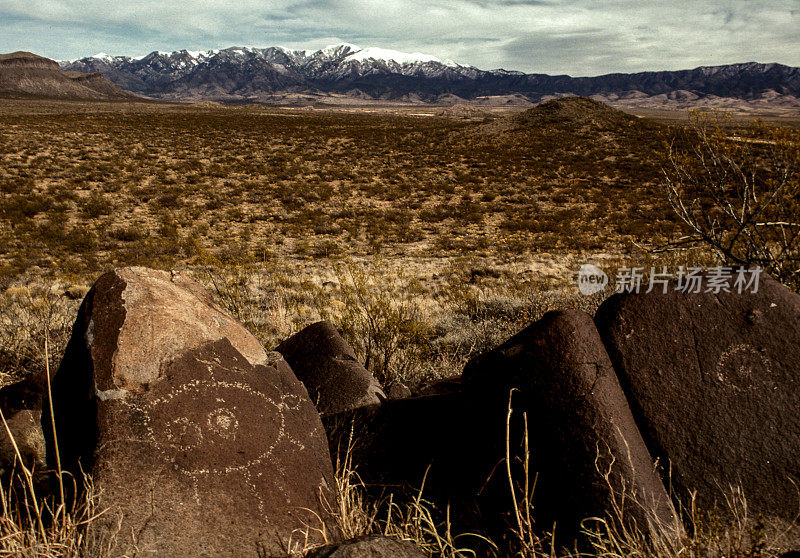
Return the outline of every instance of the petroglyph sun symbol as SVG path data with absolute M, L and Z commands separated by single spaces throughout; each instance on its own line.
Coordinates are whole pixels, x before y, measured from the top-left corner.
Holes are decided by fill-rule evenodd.
M 735 390 L 750 389 L 755 378 L 759 378 L 763 381 L 768 381 L 772 368 L 770 359 L 750 344 L 739 344 L 731 347 L 720 355 L 716 368 L 716 379 Z
M 284 487 L 263 475 L 263 465 L 267 464 L 281 476 L 285 472 L 273 454 L 281 444 L 289 444 L 296 451 L 304 450 L 304 444 L 288 435 L 286 425 L 286 413 L 298 410 L 302 402 L 299 395 L 275 393 L 272 397 L 239 380 L 242 371 L 226 368 L 217 362 L 213 364 L 212 379 L 193 380 L 178 386 L 145 402 L 135 402 L 129 399 L 121 402 L 143 419 L 146 434 L 144 442 L 152 446 L 166 463 L 192 483 L 196 500 L 200 503 L 203 479 L 240 475 L 252 493 L 261 511 L 265 512 L 261 494 L 267 482 L 282 492 Z M 213 378 L 222 374 L 231 378 L 227 380 Z
M 207 422 L 209 429 L 213 431 L 223 438 L 230 440 L 235 440 L 238 422 L 234 414 L 230 409 L 222 408 L 218 408 L 208 414 Z

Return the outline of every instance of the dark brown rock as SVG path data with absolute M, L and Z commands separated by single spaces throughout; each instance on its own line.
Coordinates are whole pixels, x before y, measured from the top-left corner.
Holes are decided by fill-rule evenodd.
M 613 502 L 626 502 L 626 518 L 645 532 L 652 529 L 681 530 L 680 523 L 639 432 L 591 317 L 579 311 L 550 312 L 499 347 L 470 361 L 465 369 L 463 379 L 466 391 L 482 395 L 487 403 L 505 409 L 512 388 L 515 432 L 512 436 L 512 451 L 518 456 L 522 413 L 526 413 L 530 439 L 531 473 L 538 476 L 533 498 L 537 524 L 546 528 L 556 523 L 562 537 L 575 533 L 584 518 L 617 515 Z M 602 474 L 610 471 L 607 480 Z
M 381 536 L 366 536 L 335 544 L 327 545 L 308 554 L 305 558 L 428 558 L 427 554 L 411 543 Z
M 54 379 L 54 386 L 63 401 L 75 400 L 76 404 L 71 410 L 73 422 L 86 425 L 95 424 L 96 402 L 110 399 L 128 389 L 146 390 L 150 383 L 159 379 L 163 367 L 176 357 L 207 342 L 226 338 L 252 364 L 265 363 L 268 356 L 256 338 L 225 311 L 213 304 L 206 291 L 198 284 L 181 275 L 139 267 L 128 267 L 106 273 L 98 279 L 83 301 L 58 373 Z M 62 465 L 69 470 L 90 470 L 92 464 L 85 461 L 94 453 L 95 442 L 84 432 L 73 429 L 60 432 Z M 47 419 L 43 424 L 46 434 L 49 427 Z M 50 447 L 47 455 L 54 454 Z
M 0 388 L 0 410 L 26 467 L 35 471 L 44 471 L 46 464 L 45 442 L 41 424 L 43 402 L 46 398 L 45 382 L 39 375 L 31 375 L 20 381 Z M 0 423 L 0 476 L 5 479 L 12 471 L 16 465 L 19 472 L 19 457 L 5 427 Z
M 307 388 L 321 415 L 326 416 L 367 406 L 380 404 L 386 397 L 375 378 L 359 363 L 353 350 L 347 344 L 332 324 L 323 321 L 308 326 L 279 345 L 276 350 L 283 355 L 298 377 Z
M 760 513 L 776 515 L 793 521 L 799 511 L 796 484 L 800 479 L 800 298 L 762 273 L 758 293 L 680 293 L 671 288 L 666 295 L 657 290 L 648 294 L 617 294 L 608 299 L 597 312 L 596 323 L 631 404 L 636 419 L 652 453 L 671 469 L 672 484 L 681 496 L 697 489 L 698 504 L 706 508 L 722 502 L 729 485 L 742 484 L 751 516 Z
M 332 455 L 342 458 L 351 441 L 354 446 L 351 452 L 352 465 L 373 496 L 380 497 L 389 489 L 399 504 L 417 497 L 424 484 L 423 497 L 429 503 L 436 519 L 444 519 L 448 504 L 454 532 L 491 532 L 492 536 L 501 536 L 505 526 L 504 511 L 510 508 L 506 493 L 501 490 L 482 491 L 500 459 L 499 454 L 504 438 L 502 419 L 492 422 L 483 401 L 471 399 L 461 392 L 449 394 L 388 400 L 378 407 L 367 407 L 348 413 L 326 417 L 322 419 L 329 433 Z M 469 538 L 477 547 L 479 557 L 489 551 L 477 538 Z M 505 484 L 498 474 L 498 483 L 502 488 Z
M 537 524 L 545 532 L 557 521 L 560 540 L 567 544 L 584 518 L 610 512 L 610 488 L 595 468 L 599 448 L 603 467 L 616 458 L 611 477 L 613 489 L 626 494 L 627 517 L 645 531 L 652 520 L 669 530 L 681 530 L 680 524 L 637 429 L 591 318 L 581 312 L 552 313 L 497 349 L 470 362 L 461 381 L 453 379 L 437 383 L 426 391 L 432 395 L 385 401 L 381 406 L 324 418 L 334 453 L 343 449 L 351 432 L 355 434 L 352 462 L 361 478 L 376 494 L 387 487 L 397 494 L 404 487 L 408 497 L 416 497 L 424 482 L 423 498 L 441 515 L 449 506 L 454 531 L 487 533 L 505 550 L 513 549 L 513 541 L 504 538 L 513 524 L 511 497 L 505 468 L 508 391 L 516 388 L 510 446 L 515 465 L 522 454 L 521 413 L 528 414 L 532 462 L 531 475 L 539 475 L 533 500 Z M 490 552 L 476 539 L 470 539 L 481 555 Z M 515 481 L 523 480 L 522 471 L 514 465 Z
M 389 389 L 387 394 L 389 399 L 404 399 L 412 396 L 410 388 L 404 384 L 399 382 L 393 384 Z
M 320 419 L 303 386 L 280 355 L 264 352 L 253 337 L 229 316 L 209 303 L 197 284 L 159 272 L 139 268 L 118 270 L 101 277 L 84 300 L 63 361 L 52 383 L 60 452 L 69 471 L 90 470 L 106 514 L 99 520 L 111 530 L 121 525 L 116 553 L 137 552 L 149 556 L 286 556 L 285 546 L 293 530 L 320 524 L 318 517 L 328 518 L 320 500 L 331 501 L 332 467 Z M 54 453 L 50 435 L 49 458 Z

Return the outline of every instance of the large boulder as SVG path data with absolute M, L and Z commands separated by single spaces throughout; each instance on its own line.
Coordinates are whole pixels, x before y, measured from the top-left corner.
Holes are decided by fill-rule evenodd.
M 672 283 L 665 295 L 660 288 L 650 293 L 615 294 L 602 305 L 595 316 L 596 323 L 631 404 L 636 420 L 651 451 L 671 473 L 671 481 L 680 496 L 696 490 L 698 504 L 708 508 L 720 503 L 724 512 L 726 495 L 730 496 L 732 484 L 742 486 L 751 514 L 770 514 L 793 520 L 799 511 L 798 493 L 800 442 L 800 297 L 763 274 L 757 292 L 748 289 L 739 294 L 729 280 L 724 287 L 730 291 L 691 293 L 677 291 Z
M 325 546 L 307 554 L 305 558 L 426 558 L 429 556 L 412 543 L 375 535 L 371 535 Z
M 246 330 L 222 310 L 210 304 L 198 285 L 169 274 L 140 268 L 128 268 L 104 274 L 84 299 L 62 363 L 53 379 L 53 396 L 59 447 L 64 467 L 78 476 L 81 470 L 92 473 L 93 486 L 107 512 L 98 520 L 117 532 L 117 554 L 134 552 L 146 556 L 286 556 L 286 545 L 295 530 L 318 526 L 328 518 L 323 501 L 331 502 L 332 466 L 321 421 L 304 388 L 278 353 L 266 353 Z M 47 416 L 43 421 L 49 440 L 48 456 L 52 462 L 54 443 Z
M 519 442 L 525 427 L 520 418 L 526 415 L 530 456 L 530 474 L 537 477 L 533 498 L 537 524 L 548 528 L 555 524 L 562 537 L 577 533 L 581 520 L 591 517 L 609 517 L 623 520 L 644 532 L 680 532 L 680 522 L 635 423 L 623 392 L 590 316 L 578 311 L 551 312 L 495 349 L 470 361 L 465 368 L 463 379 L 466 391 L 482 395 L 486 403 L 505 411 L 512 391 L 512 458 L 522 458 Z M 517 480 L 525 471 L 517 471 Z
M 368 406 L 379 405 L 386 397 L 379 384 L 368 370 L 359 363 L 353 350 L 345 341 L 333 325 L 325 320 L 308 326 L 283 342 L 276 348 L 285 358 L 299 378 L 307 388 L 321 415 L 325 416 Z
M 578 311 L 550 314 L 495 350 L 469 362 L 462 381 L 450 380 L 440 382 L 426 391 L 429 395 L 386 401 L 381 406 L 327 417 L 323 421 L 330 434 L 332 452 L 341 454 L 352 442 L 351 461 L 362 480 L 377 493 L 389 486 L 397 498 L 398 487 L 405 487 L 407 497 L 416 498 L 423 487 L 422 496 L 443 518 L 448 509 L 454 531 L 486 533 L 511 553 L 515 541 L 504 538 L 515 522 L 505 464 L 508 427 L 514 482 L 521 483 L 525 476 L 519 464 L 524 452 L 522 416 L 527 413 L 531 462 L 529 485 L 534 486 L 533 507 L 537 526 L 546 532 L 556 521 L 559 540 L 567 544 L 585 518 L 616 514 L 614 502 L 626 509 L 625 518 L 644 532 L 681 531 L 680 522 L 638 431 L 591 317 Z M 475 538 L 470 540 L 480 556 L 490 551 Z M 507 422 L 509 394 L 514 389 L 512 420 Z

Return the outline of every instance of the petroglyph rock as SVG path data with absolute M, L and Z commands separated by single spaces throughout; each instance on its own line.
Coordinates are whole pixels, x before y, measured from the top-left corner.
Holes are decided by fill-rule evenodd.
M 304 387 L 278 353 L 266 353 L 242 326 L 211 304 L 195 284 L 142 268 L 121 270 L 104 275 L 85 298 L 64 358 L 53 382 L 55 413 L 62 461 L 68 469 L 91 471 L 95 488 L 101 493 L 100 505 L 110 509 L 101 519 L 110 531 L 119 527 L 117 554 L 136 552 L 144 556 L 286 556 L 286 543 L 293 531 L 328 519 L 320 500 L 331 500 L 332 466 L 321 421 Z M 53 459 L 53 438 L 48 431 L 48 458 Z
M 680 531 L 682 527 L 634 420 L 623 392 L 591 317 L 577 309 L 549 313 L 495 349 L 472 359 L 465 368 L 463 378 L 465 388 L 502 408 L 514 389 L 513 406 L 517 415 L 527 413 L 533 469 L 538 475 L 537 488 L 533 495 L 537 521 L 549 526 L 556 522 L 563 535 L 577 532 L 579 522 L 588 517 L 604 516 L 615 517 L 613 502 L 626 501 L 626 519 L 634 521 L 643 532 Z
M 672 486 L 684 495 L 695 489 L 700 506 L 709 507 L 718 502 L 725 511 L 724 498 L 731 485 L 742 485 L 751 517 L 761 513 L 794 521 L 799 508 L 798 495 L 800 438 L 800 297 L 762 273 L 756 294 L 749 289 L 740 294 L 729 283 L 727 292 L 680 293 L 670 287 L 666 295 L 658 288 L 651 293 L 614 295 L 601 306 L 595 319 L 649 449 L 662 463 L 671 467 Z

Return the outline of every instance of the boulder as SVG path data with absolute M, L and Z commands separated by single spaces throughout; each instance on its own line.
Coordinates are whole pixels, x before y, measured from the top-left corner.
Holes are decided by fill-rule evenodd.
M 654 456 L 671 471 L 671 482 L 680 497 L 696 490 L 698 505 L 708 508 L 720 503 L 724 512 L 726 495 L 730 495 L 730 485 L 742 485 L 751 516 L 761 513 L 794 520 L 800 508 L 798 497 L 800 441 L 800 297 L 763 274 L 757 292 L 750 289 L 740 294 L 727 281 L 728 292 L 683 293 L 670 285 L 665 295 L 660 288 L 650 293 L 630 293 L 613 295 L 599 308 L 595 320 L 647 444 Z
M 480 394 L 485 403 L 505 412 L 513 389 L 510 449 L 514 457 L 524 458 L 521 452 L 525 425 L 520 421 L 524 414 L 527 420 L 530 458 L 530 475 L 537 477 L 533 498 L 537 524 L 548 529 L 555 524 L 563 539 L 577 533 L 581 520 L 591 517 L 620 518 L 619 508 L 625 507 L 624 520 L 647 533 L 681 531 L 680 522 L 635 423 L 622 390 L 591 317 L 580 311 L 551 312 L 495 349 L 470 361 L 465 368 L 463 378 L 465 389 L 476 397 Z M 519 482 L 524 480 L 522 468 L 513 473 Z
M 374 497 L 385 497 L 387 489 L 392 492 L 395 503 L 402 505 L 418 497 L 421 487 L 423 499 L 428 503 L 435 518 L 444 519 L 449 504 L 453 532 L 489 532 L 493 536 L 502 536 L 505 526 L 505 512 L 510 506 L 506 494 L 500 491 L 481 491 L 499 462 L 499 448 L 503 445 L 504 433 L 502 421 L 490 423 L 488 411 L 479 400 L 474 400 L 459 392 L 446 395 L 420 396 L 386 401 L 378 407 L 368 407 L 323 418 L 335 459 L 344 459 L 349 445 L 351 465 Z M 477 556 L 489 555 L 489 549 L 476 537 L 468 540 L 476 546 Z M 502 485 L 502 475 L 498 475 L 498 482 Z
M 405 384 L 400 382 L 395 382 L 397 383 L 392 384 L 388 391 L 388 399 L 404 399 L 412 396 L 411 390 Z
M 349 540 L 344 542 L 328 545 L 311 552 L 305 558 L 427 558 L 429 554 L 425 553 L 412 543 L 381 536 L 373 535 Z
M 9 430 L 0 424 L 0 477 L 6 479 L 16 466 L 19 472 L 19 457 L 14 447 L 15 442 L 24 466 L 35 471 L 43 472 L 46 467 L 45 442 L 41 424 L 43 401 L 46 401 L 46 391 L 44 379 L 39 375 L 30 375 L 22 380 L 0 388 L 0 410 Z M 14 438 L 9 438 L 8 430 Z
M 500 547 L 513 552 L 514 540 L 503 540 L 514 520 L 505 462 L 509 392 L 514 390 L 510 445 L 515 483 L 524 479 L 518 460 L 523 456 L 523 413 L 527 413 L 531 458 L 530 483 L 538 476 L 533 497 L 536 524 L 545 532 L 558 522 L 559 539 L 566 544 L 577 534 L 580 522 L 588 517 L 614 513 L 612 501 L 625 506 L 627 519 L 643 531 L 653 533 L 656 527 L 672 533 L 682 528 L 639 432 L 590 316 L 579 312 L 551 313 L 492 352 L 468 362 L 462 381 L 450 379 L 433 384 L 422 396 L 385 401 L 381 406 L 325 417 L 333 452 L 341 454 L 353 435 L 352 464 L 368 487 L 377 493 L 389 486 L 395 494 L 404 486 L 406 495 L 413 499 L 424 484 L 423 497 L 441 515 L 449 508 L 454 532 L 487 532 Z M 470 539 L 479 555 L 491 552 L 476 539 Z M 611 468 L 610 483 L 601 474 Z
M 307 526 L 319 528 L 329 517 L 322 502 L 332 500 L 333 473 L 325 435 L 318 415 L 304 388 L 278 353 L 266 353 L 246 330 L 222 310 L 211 304 L 198 285 L 170 274 L 139 268 L 128 268 L 104 274 L 85 297 L 62 363 L 53 379 L 53 397 L 59 447 L 65 467 L 78 476 L 81 470 L 91 472 L 95 491 L 100 495 L 99 506 L 109 509 L 98 521 L 109 530 L 118 532 L 116 554 L 136 552 L 145 556 L 286 556 L 288 539 Z M 43 422 L 48 439 L 48 458 L 52 461 L 54 442 L 46 417 Z
M 380 404 L 386 397 L 380 386 L 371 373 L 359 363 L 353 350 L 344 340 L 334 326 L 328 322 L 322 321 L 308 326 L 280 344 L 275 350 L 281 353 L 308 390 L 321 415 L 326 416 L 363 407 Z

